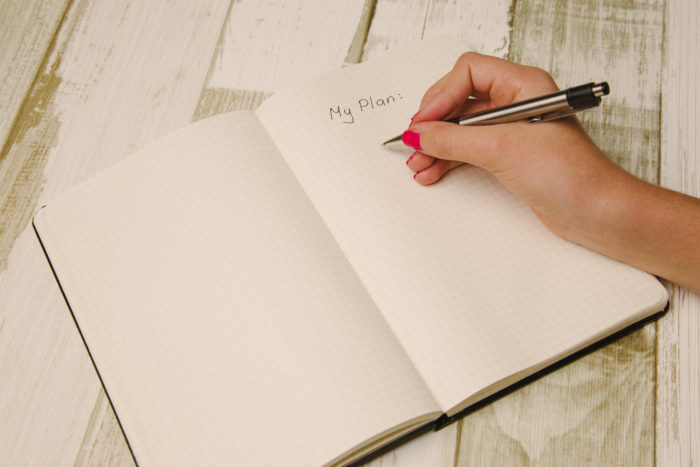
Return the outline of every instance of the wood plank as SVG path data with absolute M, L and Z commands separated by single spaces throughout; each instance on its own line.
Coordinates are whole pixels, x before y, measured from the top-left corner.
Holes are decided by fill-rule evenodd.
M 208 80 L 207 88 L 228 88 L 269 92 L 288 85 L 302 78 L 338 68 L 344 63 L 366 6 L 362 0 L 338 3 L 296 0 L 282 3 L 269 1 L 241 0 L 233 4 L 220 43 L 231 45 L 218 48 L 214 69 Z
M 611 93 L 600 108 L 580 113 L 579 117 L 586 129 L 611 158 L 630 172 L 651 182 L 658 182 L 659 122 L 659 108 L 663 31 L 663 0 L 636 0 L 624 2 L 608 2 L 604 0 L 571 0 L 556 2 L 541 0 L 524 0 L 516 3 L 511 50 L 508 59 L 518 62 L 538 66 L 550 71 L 561 88 L 593 81 L 609 81 Z
M 164 133 L 190 122 L 229 4 L 228 0 L 212 0 L 194 5 L 187 1 L 109 2 L 78 0 L 72 4 L 56 37 L 53 49 L 42 65 L 25 103 L 12 131 L 22 135 L 6 144 L 6 156 L 17 168 L 3 170 L 1 186 L 9 185 L 12 191 L 3 199 L 2 238 L 15 237 L 5 270 L 0 277 L 0 396 L 3 415 L 0 425 L 0 465 L 62 465 L 77 462 L 107 464 L 119 447 L 102 449 L 105 457 L 100 460 L 84 455 L 91 445 L 111 446 L 110 436 L 123 444 L 111 429 L 99 430 L 101 414 L 106 413 L 99 383 L 28 222 L 37 205 L 69 186 L 102 169 Z M 91 430 L 102 432 L 96 439 Z
M 509 59 L 547 69 L 562 87 L 607 79 L 613 91 L 601 108 L 579 114 L 584 127 L 610 156 L 629 171 L 650 181 L 657 181 L 659 130 L 658 110 L 663 32 L 663 1 L 608 2 L 599 0 L 572 0 L 557 2 L 538 0 L 521 0 L 516 3 Z M 587 463 L 598 465 L 648 465 L 653 462 L 654 378 L 654 328 L 652 324 L 554 373 L 495 404 L 496 422 L 490 423 L 491 431 L 501 433 L 492 437 L 494 457 L 507 444 L 521 464 L 568 465 Z M 464 429 L 463 445 L 477 431 Z
M 660 466 L 687 466 L 700 464 L 700 296 L 670 283 L 671 307 L 668 313 L 657 325 L 658 341 L 657 345 L 656 432 L 656 463 Z M 695 196 L 700 196 L 700 135 L 697 130 L 700 119 L 700 94 L 697 87 L 700 70 L 700 5 L 696 2 L 670 0 L 666 3 L 664 56 L 661 119 L 662 123 L 660 185 Z
M 108 465 L 114 467 L 122 466 L 126 467 L 135 465 L 130 452 L 124 440 L 123 434 L 116 419 L 105 393 L 101 390 L 86 429 L 80 449 L 73 465 L 78 466 L 93 466 Z
M 6 268 L 6 260 L 17 231 L 11 225 L 27 221 L 14 210 L 14 197 L 13 184 L 8 181 L 8 177 L 20 177 L 22 164 L 9 151 L 9 147 L 17 140 L 22 139 L 26 131 L 36 123 L 36 116 L 40 113 L 45 102 L 36 100 L 34 95 L 29 92 L 31 86 L 37 87 L 50 88 L 54 82 L 46 79 L 46 75 L 37 75 L 38 70 L 51 53 L 57 29 L 63 18 L 69 1 L 40 1 L 29 3 L 19 0 L 3 0 L 0 4 L 0 102 L 0 271 Z M 20 114 L 26 117 L 19 125 L 12 125 Z M 40 82 L 34 84 L 35 76 Z
M 511 18 L 510 14 L 511 0 L 495 0 L 487 2 L 481 2 L 473 0 L 453 0 L 443 1 L 415 0 L 402 2 L 391 0 L 379 0 L 376 6 L 374 16 L 364 49 L 363 60 L 389 49 L 404 46 L 419 39 L 441 35 L 450 35 L 460 38 L 475 51 L 502 57 L 506 56 L 510 43 L 509 25 Z
M 338 3 L 296 0 L 282 3 L 270 0 L 242 0 L 233 3 L 227 17 L 195 115 L 195 119 L 226 111 L 256 108 L 274 90 L 306 77 L 338 68 L 348 61 L 352 62 L 361 48 L 357 45 L 364 40 L 364 31 L 372 13 L 373 3 L 369 0 L 360 0 Z
M 0 149 L 4 145 L 11 127 L 26 95 L 50 47 L 59 25 L 70 1 L 41 0 L 28 3 L 22 0 L 1 0 L 0 6 L 0 66 Z
M 654 358 L 654 335 L 642 329 L 558 370 L 463 419 L 457 465 L 463 466 L 500 465 L 651 465 L 653 461 L 653 404 L 654 374 L 646 370 Z

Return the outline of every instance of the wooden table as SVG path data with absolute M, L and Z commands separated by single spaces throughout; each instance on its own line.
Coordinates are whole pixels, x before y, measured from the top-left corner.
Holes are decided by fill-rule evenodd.
M 423 37 L 448 33 L 462 38 L 476 50 L 549 69 L 561 87 L 593 80 L 609 80 L 613 92 L 602 108 L 581 116 L 588 131 L 614 160 L 641 178 L 697 196 L 700 192 L 699 119 L 700 3 L 694 0 L 376 0 L 332 1 L 212 0 L 190 1 L 0 0 L 0 415 L 0 465 L 128 465 L 133 463 L 96 375 L 28 222 L 35 210 L 54 195 L 106 167 L 163 134 L 198 119 L 225 111 L 255 108 L 272 91 L 302 77 L 352 64 Z M 671 309 L 665 317 L 501 399 L 440 432 L 428 434 L 374 461 L 371 465 L 697 465 L 700 461 L 700 297 L 669 283 Z

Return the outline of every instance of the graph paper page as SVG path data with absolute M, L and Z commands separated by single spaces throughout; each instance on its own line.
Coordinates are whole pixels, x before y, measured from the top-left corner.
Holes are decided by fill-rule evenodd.
M 465 46 L 452 40 L 437 39 L 336 72 L 326 74 L 275 95 L 258 109 L 258 114 L 296 176 L 444 410 L 452 409 L 466 398 L 518 374 L 524 375 L 664 307 L 666 291 L 654 277 L 557 238 L 540 223 L 531 210 L 500 186 L 488 173 L 473 167 L 457 168 L 435 185 L 424 187 L 415 182 L 405 164 L 412 151 L 399 143 L 382 148 L 381 143 L 405 130 L 426 89 L 450 69 Z
M 440 410 L 307 198 L 252 112 L 235 112 L 195 123 L 143 150 L 50 203 L 36 215 L 34 222 L 138 461 L 141 465 L 320 465 L 385 430 L 432 412 L 436 418 Z

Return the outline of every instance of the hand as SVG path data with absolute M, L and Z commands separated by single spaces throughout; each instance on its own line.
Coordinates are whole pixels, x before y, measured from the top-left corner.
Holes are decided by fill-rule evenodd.
M 508 104 L 557 91 L 557 86 L 549 74 L 542 70 L 475 53 L 466 53 L 459 58 L 453 69 L 428 90 L 403 140 L 418 150 L 406 161 L 417 182 L 426 185 L 435 183 L 450 170 L 465 162 L 488 170 L 510 191 L 527 203 L 548 228 L 561 237 L 640 268 L 667 278 L 700 293 L 700 200 L 652 185 L 632 176 L 613 163 L 590 139 L 574 116 L 532 125 L 526 121 L 482 126 L 459 126 L 442 120 Z
M 416 182 L 426 185 L 436 182 L 449 170 L 465 162 L 488 170 L 508 189 L 529 204 L 542 221 L 557 234 L 566 237 L 573 220 L 590 203 L 595 207 L 601 185 L 609 186 L 613 179 L 627 175 L 599 150 L 583 130 L 575 117 L 535 124 L 522 121 L 505 124 L 478 126 L 461 126 L 440 121 L 445 119 L 505 105 L 558 91 L 557 86 L 549 74 L 540 69 L 516 64 L 500 59 L 473 53 L 466 53 L 460 57 L 453 69 L 427 91 L 408 131 L 418 132 L 420 149 L 407 162 L 408 167 L 414 171 Z

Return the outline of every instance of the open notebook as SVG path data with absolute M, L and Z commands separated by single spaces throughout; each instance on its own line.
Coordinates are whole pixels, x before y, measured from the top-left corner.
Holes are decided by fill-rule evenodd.
M 452 66 L 464 45 L 444 39 L 423 42 L 409 49 L 314 78 L 270 97 L 256 112 L 232 112 L 194 123 L 160 140 L 56 198 L 35 215 L 34 226 L 117 415 L 136 461 L 142 465 L 312 465 L 350 462 L 415 430 L 425 429 L 565 357 L 662 310 L 667 300 L 666 291 L 654 277 L 564 241 L 549 232 L 528 208 L 503 189 L 488 173 L 473 167 L 458 168 L 429 188 L 415 183 L 404 164 L 411 151 L 399 144 L 383 148 L 380 143 L 405 129 L 425 90 Z

